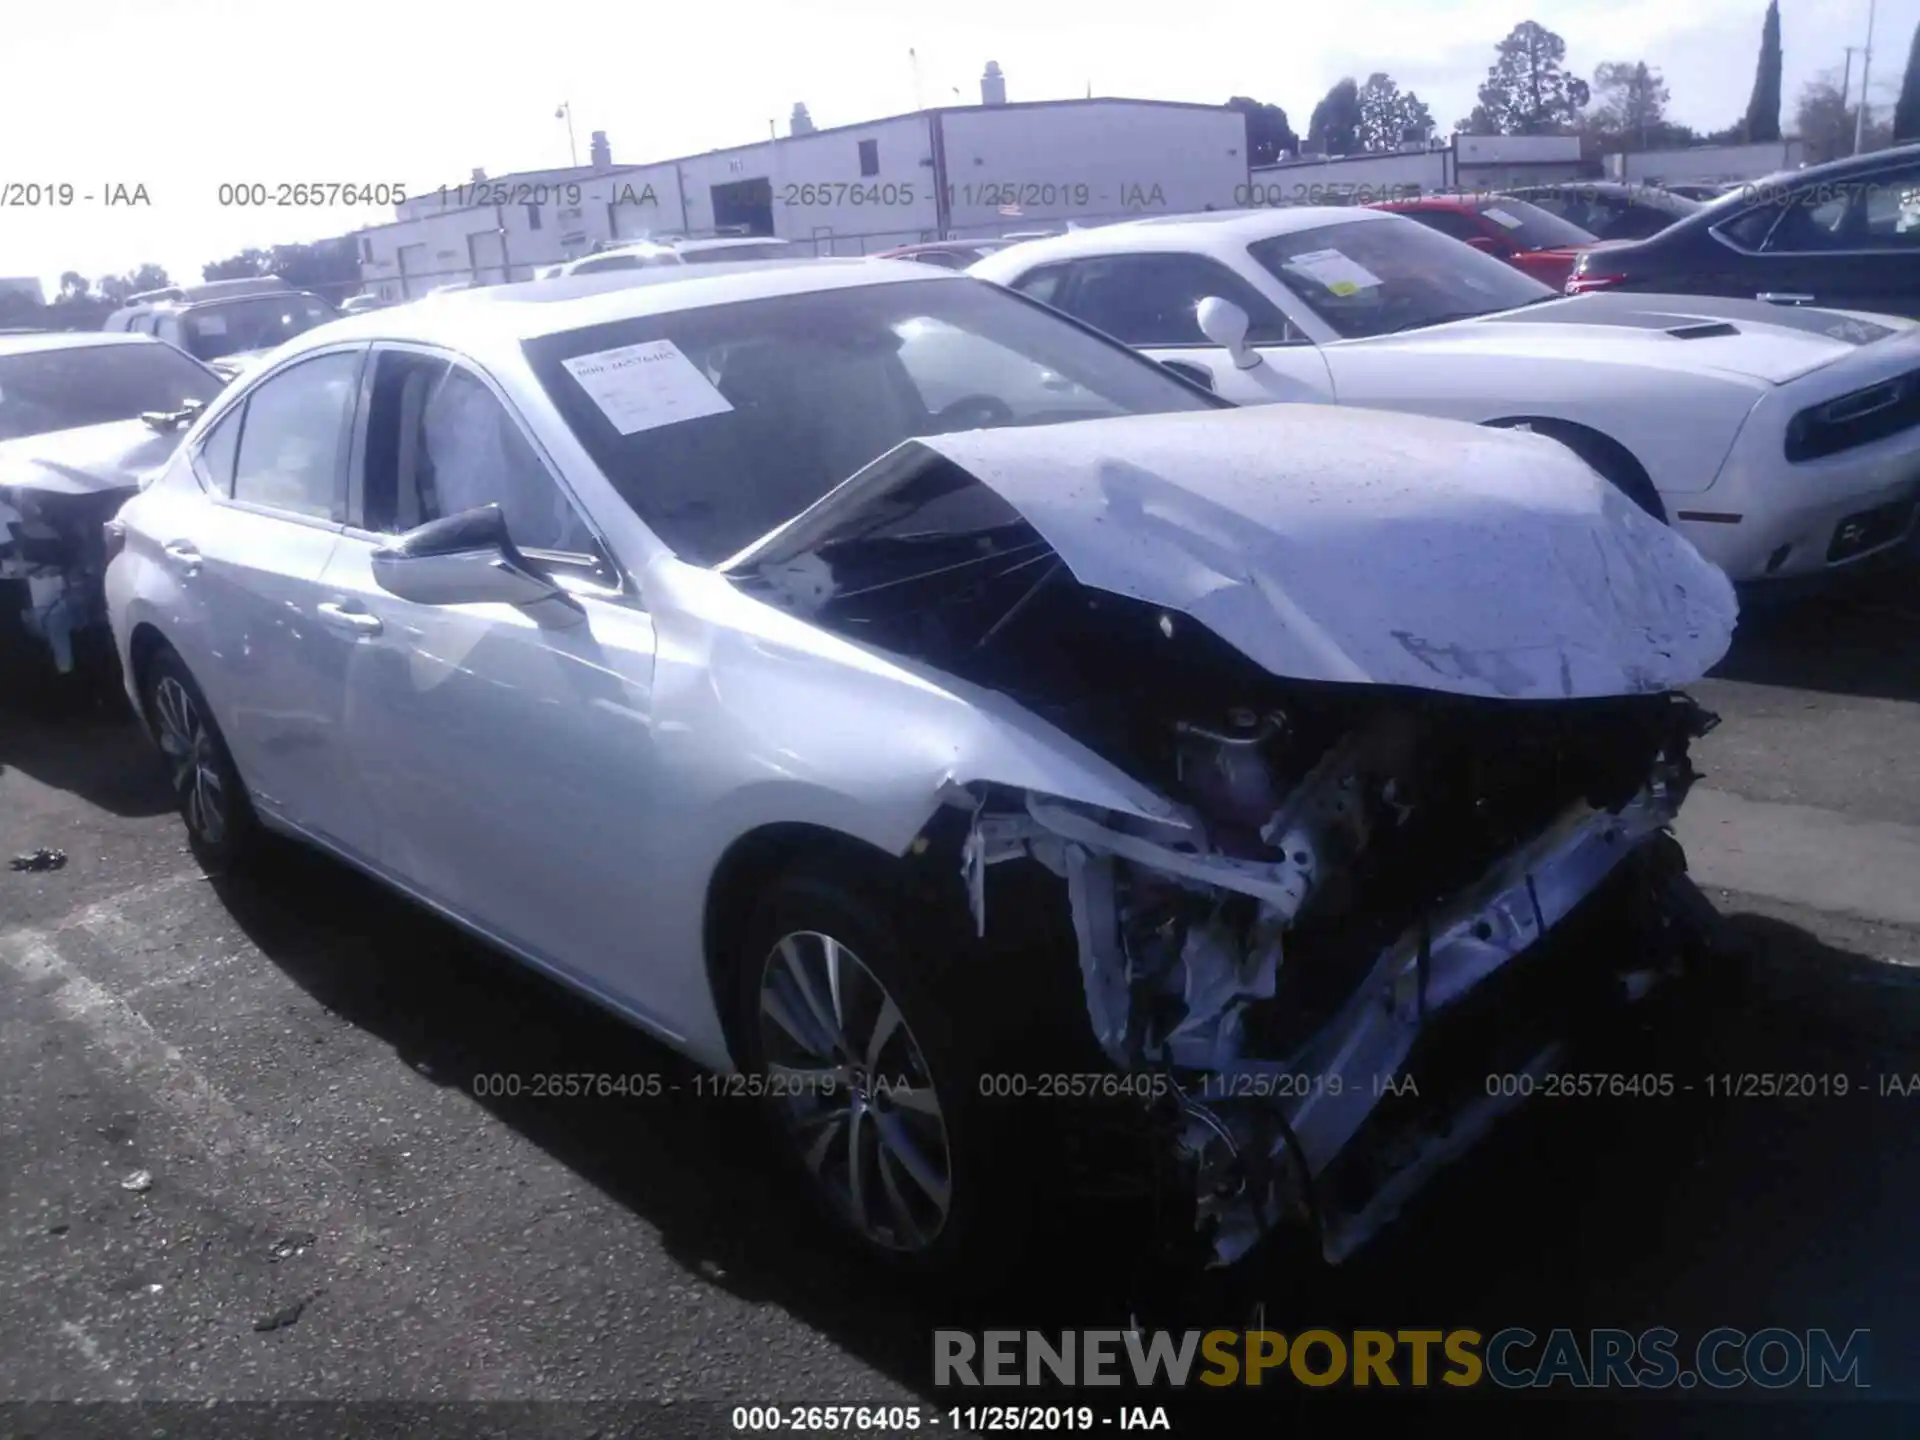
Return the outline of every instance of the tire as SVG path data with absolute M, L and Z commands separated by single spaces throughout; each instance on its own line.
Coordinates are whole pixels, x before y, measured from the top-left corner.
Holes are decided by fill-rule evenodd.
M 1625 448 L 1605 436 L 1577 425 L 1545 419 L 1492 421 L 1491 428 L 1523 430 L 1544 435 L 1563 444 L 1651 517 L 1666 525 L 1668 518 L 1662 500 L 1643 468 Z
M 233 873 L 255 860 L 265 838 L 247 793 L 201 690 L 177 652 L 162 645 L 145 664 L 141 687 L 144 717 L 168 768 L 192 851 L 208 873 Z
M 1038 1169 L 1021 1163 L 1008 1106 L 985 1103 L 982 1083 L 1018 1022 L 993 1008 L 992 965 L 969 966 L 973 929 L 963 910 L 954 918 L 886 870 L 884 858 L 865 864 L 834 857 L 803 862 L 781 876 L 762 894 L 733 958 L 742 1068 L 764 1086 L 769 1120 L 785 1155 L 829 1222 L 869 1260 L 896 1272 L 974 1287 L 993 1284 L 1028 1247 Z M 823 983 L 830 952 L 840 973 L 837 995 Z M 860 1143 L 860 1188 L 855 1190 L 849 1140 Z M 814 1005 L 810 1013 L 802 981 L 810 981 Z M 832 1082 L 823 1081 L 829 1060 L 837 1067 Z

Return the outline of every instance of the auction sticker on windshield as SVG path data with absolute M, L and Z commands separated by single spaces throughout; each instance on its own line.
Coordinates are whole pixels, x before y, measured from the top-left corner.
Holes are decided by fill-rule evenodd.
M 670 339 L 661 339 L 566 359 L 562 364 L 622 436 L 732 410 L 731 403 Z
M 1490 207 L 1480 212 L 1484 218 L 1490 219 L 1508 229 L 1518 229 L 1523 222 L 1508 212 L 1496 207 Z
M 1378 277 L 1337 249 L 1325 249 L 1301 254 L 1285 262 L 1287 268 L 1308 276 L 1336 296 L 1350 296 L 1361 290 L 1377 287 L 1382 283 Z

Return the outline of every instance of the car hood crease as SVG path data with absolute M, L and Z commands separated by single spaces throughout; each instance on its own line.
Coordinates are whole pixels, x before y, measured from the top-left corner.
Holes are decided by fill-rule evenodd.
M 1738 611 L 1730 583 L 1677 533 L 1647 516 L 1564 447 L 1542 436 L 1472 428 L 1426 417 L 1317 406 L 1289 406 L 954 433 L 913 441 L 944 456 L 1005 498 L 1045 538 L 1080 583 L 1190 615 L 1272 674 L 1295 679 L 1402 686 L 1493 698 L 1583 698 L 1664 690 L 1696 680 L 1727 651 Z

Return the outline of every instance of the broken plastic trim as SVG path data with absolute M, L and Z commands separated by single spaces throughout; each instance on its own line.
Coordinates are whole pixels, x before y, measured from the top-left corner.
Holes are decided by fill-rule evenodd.
M 975 812 L 961 860 L 977 926 L 985 933 L 984 872 L 986 865 L 1028 854 L 1066 878 L 1089 1020 L 1101 1049 L 1124 1071 L 1155 1063 L 1231 1076 L 1315 1077 L 1317 1084 L 1251 1087 L 1287 1098 L 1184 1102 L 1179 1150 L 1189 1164 L 1214 1266 L 1232 1264 L 1306 1200 L 1312 1184 L 1350 1145 L 1402 1069 L 1426 1025 L 1540 940 L 1675 817 L 1692 774 L 1683 762 L 1662 761 L 1648 785 L 1615 812 L 1576 801 L 1532 840 L 1510 851 L 1437 913 L 1413 925 L 1385 950 L 1334 1017 L 1291 1056 L 1271 1059 L 1240 1055 L 1239 1011 L 1245 999 L 1271 997 L 1280 959 L 1278 938 L 1239 961 L 1183 951 L 1190 1014 L 1159 1053 L 1143 1053 L 1134 1021 L 1131 968 L 1121 930 L 1117 866 L 1123 861 L 1158 871 L 1192 888 L 1249 894 L 1289 920 L 1305 898 L 1307 878 L 1290 858 L 1271 865 L 1197 852 L 1110 827 L 1064 802 L 1029 794 L 1024 815 Z M 1386 1180 L 1366 1209 L 1323 1237 L 1329 1261 L 1341 1259 L 1392 1217 L 1432 1171 L 1466 1149 L 1506 1106 L 1473 1102 Z M 1191 1029 L 1208 1061 L 1194 1065 L 1194 1049 L 1177 1043 Z M 1202 983 L 1195 975 L 1202 961 L 1223 972 Z M 1551 1064 L 1551 1049 L 1532 1063 Z M 1219 1176 L 1238 1177 L 1222 1190 Z

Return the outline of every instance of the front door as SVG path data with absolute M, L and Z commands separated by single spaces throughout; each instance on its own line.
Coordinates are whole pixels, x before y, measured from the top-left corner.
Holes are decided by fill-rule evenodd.
M 161 538 L 166 563 L 176 575 L 182 613 L 171 618 L 168 634 L 210 700 L 239 770 L 258 805 L 349 849 L 370 846 L 366 808 L 357 794 L 343 750 L 344 664 L 348 640 L 318 608 L 315 588 L 338 539 L 345 510 L 345 463 L 363 347 L 326 352 L 278 371 L 256 386 L 197 441 L 189 458 L 207 491 Z
M 668 1006 L 647 960 L 649 882 L 634 866 L 635 838 L 653 803 L 652 679 L 655 646 L 651 619 L 624 590 L 602 544 L 500 392 L 475 369 L 441 351 L 381 346 L 369 371 L 350 523 L 322 579 L 325 596 L 362 627 L 348 671 L 347 735 L 381 823 L 380 865 L 398 880 L 541 963 L 647 1017 Z M 555 628 L 503 603 L 428 605 L 402 600 L 374 584 L 372 551 L 417 524 L 489 503 L 501 505 L 515 542 L 581 600 L 585 623 Z

